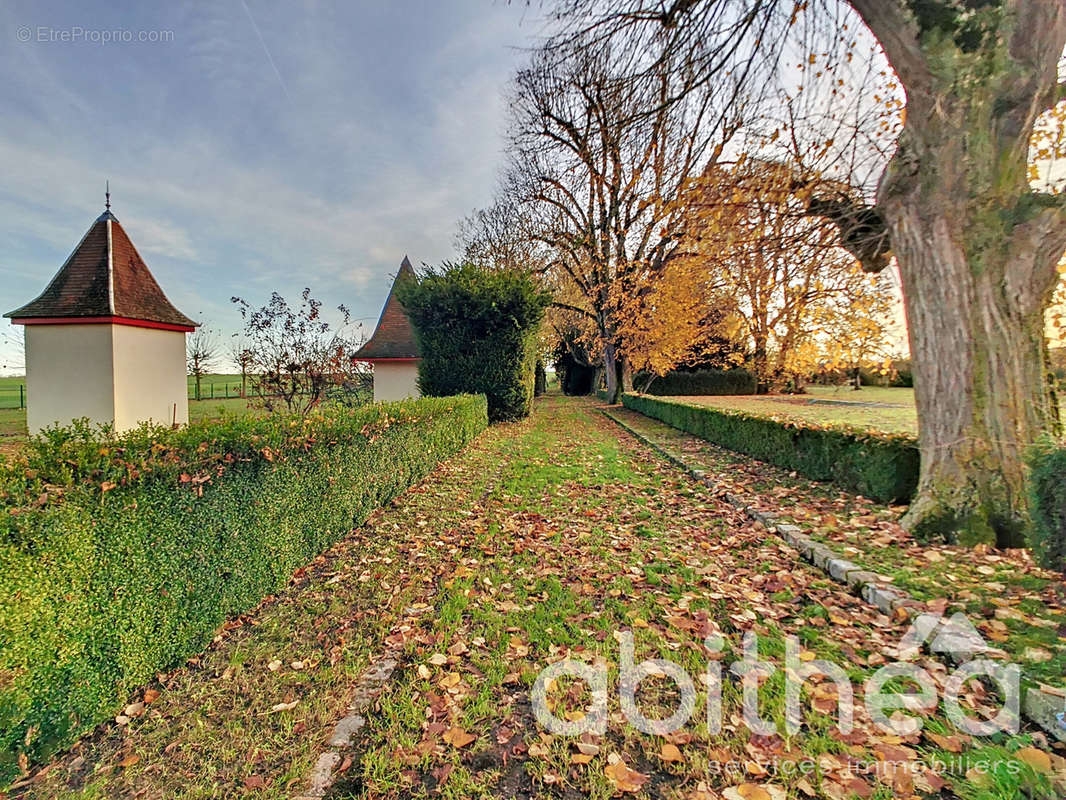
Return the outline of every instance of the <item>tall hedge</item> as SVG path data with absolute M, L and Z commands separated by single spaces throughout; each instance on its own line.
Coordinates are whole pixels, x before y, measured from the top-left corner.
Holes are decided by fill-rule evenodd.
M 132 691 L 161 671 L 204 649 L 221 623 L 284 587 L 293 572 L 468 442 L 488 424 L 485 398 L 465 396 L 379 405 L 362 409 L 317 412 L 305 419 L 279 416 L 194 425 L 180 431 L 140 430 L 118 438 L 103 438 L 85 424 L 52 431 L 32 442 L 15 462 L 0 465 L 0 758 L 0 788 L 18 773 L 19 754 L 41 763 L 119 708 Z
M 823 428 L 755 415 L 732 409 L 720 409 L 655 398 L 651 396 L 625 393 L 622 401 L 626 407 L 664 422 L 669 425 L 724 447 L 802 474 L 816 480 L 830 480 L 845 488 L 882 502 L 906 502 L 912 497 L 917 485 L 919 469 L 919 452 L 915 440 L 910 437 L 837 428 Z
M 538 329 L 551 298 L 531 273 L 516 269 L 492 270 L 469 263 L 447 264 L 419 278 L 412 278 L 397 286 L 397 295 L 414 328 L 420 352 L 419 387 L 424 396 L 446 396 L 463 393 L 486 394 L 488 401 L 488 414 L 491 421 L 515 420 L 529 414 L 534 392 Z
M 1033 518 L 1030 536 L 1030 544 L 1038 560 L 1045 566 L 1066 573 L 1066 446 L 1046 443 L 1034 449 L 1029 459 L 1031 469 L 1030 484 L 1031 502 Z
M 757 380 L 753 373 L 740 368 L 726 370 L 714 369 L 704 369 L 691 372 L 675 371 L 654 379 L 645 393 L 661 396 L 727 395 L 754 395 L 757 389 Z M 636 383 L 642 382 L 639 375 Z

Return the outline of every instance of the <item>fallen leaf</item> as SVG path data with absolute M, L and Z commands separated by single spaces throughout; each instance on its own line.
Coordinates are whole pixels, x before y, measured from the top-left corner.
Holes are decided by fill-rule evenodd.
M 132 718 L 141 716 L 144 712 L 145 706 L 143 702 L 136 702 L 126 706 L 123 712 L 123 715 Z
M 454 726 L 442 735 L 442 739 L 447 743 L 458 749 L 465 747 L 476 740 L 476 736 L 465 731 L 457 726 Z
M 624 792 L 638 792 L 650 777 L 636 771 L 627 766 L 622 758 L 617 754 L 612 753 L 608 757 L 609 764 L 604 768 L 604 774 L 614 785 L 617 790 Z
M 1049 754 L 1041 750 L 1031 747 L 1022 748 L 1015 752 L 1015 757 L 1027 764 L 1037 772 L 1046 774 L 1052 772 L 1052 767 Z
M 1049 660 L 1054 657 L 1051 652 L 1043 648 L 1037 647 L 1027 647 L 1023 652 L 1022 656 L 1024 660 L 1035 663 L 1041 663 Z
M 127 756 L 119 762 L 118 766 L 124 768 L 132 766 L 140 761 L 140 755 L 132 754 Z
M 737 786 L 726 788 L 723 792 L 723 796 L 728 800 L 786 800 L 786 794 L 783 788 L 772 784 L 759 784 L 744 783 Z
M 681 752 L 677 746 L 673 744 L 667 743 L 662 746 L 659 756 L 660 759 L 666 762 L 680 762 L 684 760 Z
M 278 712 L 291 710 L 295 708 L 298 703 L 298 699 L 290 702 L 286 703 L 285 702 L 274 705 L 271 710 L 273 712 Z

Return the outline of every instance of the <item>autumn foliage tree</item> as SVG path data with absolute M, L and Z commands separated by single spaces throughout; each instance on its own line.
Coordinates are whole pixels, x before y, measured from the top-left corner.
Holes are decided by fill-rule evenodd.
M 854 257 L 841 246 L 838 229 L 807 213 L 807 195 L 794 188 L 800 181 L 794 164 L 745 158 L 733 166 L 714 166 L 693 183 L 688 195 L 684 261 L 703 274 L 703 285 L 709 288 L 703 301 L 727 312 L 723 320 L 746 345 L 749 368 L 756 374 L 762 392 L 794 387 L 815 370 L 863 361 L 879 347 L 886 331 L 883 323 L 894 302 L 884 283 L 864 275 Z M 863 344 L 861 355 L 856 347 L 860 330 Z
M 679 243 L 680 218 L 676 201 L 690 177 L 718 155 L 740 122 L 726 84 L 710 87 L 684 62 L 665 58 L 645 73 L 634 71 L 631 51 L 614 51 L 608 44 L 590 37 L 581 47 L 562 52 L 547 48 L 537 52 L 515 78 L 509 167 L 504 182 L 504 194 L 517 200 L 533 239 L 547 250 L 546 267 L 569 300 L 556 299 L 556 306 L 586 319 L 604 366 L 609 400 L 615 401 L 635 362 L 648 367 L 677 349 L 677 342 L 698 317 L 699 305 L 683 284 L 688 276 L 671 262 Z M 650 287 L 657 287 L 657 310 L 669 316 L 673 329 L 657 325 L 646 312 Z
M 879 181 L 854 197 L 836 198 L 816 209 L 839 226 L 842 237 L 867 269 L 879 272 L 895 259 L 901 275 L 914 369 L 922 462 L 919 490 L 903 522 L 921 536 L 941 535 L 967 542 L 1020 543 L 1029 515 L 1024 452 L 1044 432 L 1055 429 L 1057 417 L 1045 371 L 1044 316 L 1056 284 L 1056 267 L 1066 245 L 1066 198 L 1053 187 L 1031 185 L 1028 160 L 1038 121 L 1066 97 L 1057 73 L 1066 40 L 1066 5 L 1059 0 L 846 0 L 763 0 L 739 6 L 726 0 L 562 0 L 559 14 L 570 21 L 569 44 L 591 35 L 638 52 L 650 41 L 662 52 L 685 52 L 689 63 L 709 80 L 737 74 L 725 54 L 746 51 L 752 62 L 768 65 L 760 75 L 784 85 L 798 78 L 787 59 L 798 48 L 817 61 L 831 53 L 820 73 L 831 80 L 859 37 L 876 41 L 878 53 L 906 96 L 906 114 L 888 160 L 861 162 Z M 747 35 L 739 46 L 730 19 L 762 20 L 773 34 Z M 844 85 L 852 75 L 841 67 L 839 80 Z M 815 134 L 834 141 L 833 128 Z

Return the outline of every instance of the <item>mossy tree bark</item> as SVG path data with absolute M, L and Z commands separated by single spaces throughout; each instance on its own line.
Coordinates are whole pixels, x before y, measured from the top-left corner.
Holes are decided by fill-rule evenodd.
M 1056 69 L 1066 43 L 1066 5 L 1060 0 L 1009 0 L 965 3 L 939 0 L 849 0 L 881 44 L 907 92 L 907 119 L 898 149 L 880 185 L 877 203 L 901 272 L 915 374 L 922 466 L 918 494 L 903 522 L 920 535 L 941 534 L 960 541 L 1018 545 L 1027 516 L 1023 451 L 1058 419 L 1044 367 L 1044 315 L 1056 281 L 1056 266 L 1066 246 L 1066 214 L 1062 197 L 1031 191 L 1027 169 L 1029 143 L 1036 118 L 1062 96 Z

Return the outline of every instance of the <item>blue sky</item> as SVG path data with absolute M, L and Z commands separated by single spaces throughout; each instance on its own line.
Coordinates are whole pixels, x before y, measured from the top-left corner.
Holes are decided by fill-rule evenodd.
M 508 78 L 543 30 L 536 10 L 499 0 L 387 0 L 278 2 L 268 0 L 202 0 L 162 3 L 8 0 L 0 6 L 0 165 L 0 236 L 4 279 L 0 285 L 0 310 L 7 312 L 38 295 L 103 207 L 104 180 L 111 179 L 113 209 L 175 306 L 228 335 L 241 325 L 231 295 L 261 304 L 275 289 L 294 299 L 305 284 L 330 307 L 343 302 L 372 327 L 398 262 L 406 252 L 416 265 L 451 258 L 456 220 L 490 201 L 502 155 Z M 0 365 L 18 360 L 5 344 Z M 131 37 L 132 41 L 99 41 L 108 35 Z

